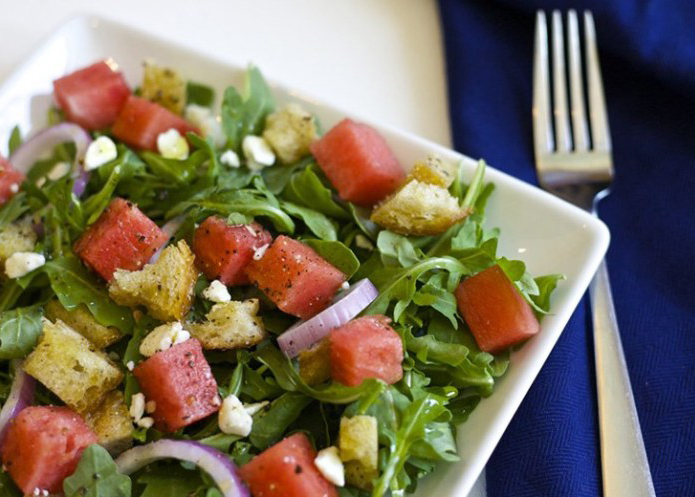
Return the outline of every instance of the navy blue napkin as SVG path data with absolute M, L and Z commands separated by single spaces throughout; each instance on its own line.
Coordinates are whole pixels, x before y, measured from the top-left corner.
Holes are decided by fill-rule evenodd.
M 600 204 L 600 214 L 611 230 L 612 242 L 607 257 L 621 332 L 657 496 L 695 496 L 695 5 L 687 1 L 589 0 L 580 1 L 510 0 L 439 0 L 446 52 L 451 119 L 455 149 L 472 156 L 486 158 L 492 165 L 526 181 L 536 183 L 532 148 L 531 107 L 533 38 L 536 9 L 592 9 L 596 22 L 614 150 L 616 178 L 612 194 Z M 487 465 L 488 496 L 592 496 L 601 494 L 601 473 L 589 307 L 586 301 L 576 312 Z

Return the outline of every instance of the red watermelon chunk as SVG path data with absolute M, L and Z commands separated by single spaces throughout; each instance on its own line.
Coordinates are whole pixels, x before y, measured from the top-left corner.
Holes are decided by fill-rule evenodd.
M 131 92 L 121 73 L 112 69 L 106 62 L 102 61 L 62 77 L 54 81 L 54 96 L 57 103 L 66 115 L 67 120 L 76 123 L 89 130 L 98 130 L 107 128 L 113 124 Z
M 346 276 L 320 256 L 312 248 L 282 234 L 276 238 L 274 242 L 265 252 L 260 261 L 252 260 L 247 269 L 248 278 L 284 312 L 306 320 L 327 307 L 336 292 L 346 280 Z
M 256 250 L 272 242 L 272 236 L 257 223 L 253 223 L 246 225 L 230 225 L 223 219 L 217 216 L 207 218 L 196 230 L 193 238 L 192 247 L 198 265 L 208 279 L 219 279 L 224 285 L 241 285 L 250 283 L 245 271 L 248 265 L 252 260 Z
M 171 129 L 176 129 L 183 135 L 189 131 L 198 133 L 197 129 L 185 120 L 162 106 L 142 98 L 131 95 L 126 102 L 115 122 L 112 129 L 114 136 L 129 145 L 142 149 L 157 150 L 157 139 L 158 135 Z
M 47 490 L 52 494 L 61 493 L 63 480 L 74 472 L 84 449 L 90 445 L 97 443 L 97 437 L 78 414 L 66 407 L 36 406 L 24 408 L 10 424 L 5 442 L 1 449 L 2 462 L 12 478 L 25 495 L 34 495 L 34 489 Z
M 314 463 L 316 453 L 305 433 L 295 433 L 267 449 L 239 469 L 240 476 L 248 485 L 254 497 L 337 497 L 338 494 L 334 486 L 321 475 Z
M 540 325 L 530 306 L 513 283 L 499 266 L 495 265 L 461 282 L 455 292 L 459 310 L 481 349 L 486 352 L 497 353 L 534 335 L 540 331 Z
M 356 386 L 366 379 L 373 378 L 378 378 L 389 384 L 397 383 L 402 377 L 403 345 L 400 337 L 389 325 L 390 319 L 382 315 L 373 315 L 355 319 L 332 331 L 329 336 L 330 344 L 331 370 L 331 378 L 347 386 Z
M 82 259 L 85 264 L 107 281 L 111 280 L 116 269 L 139 270 L 145 265 L 154 253 L 168 241 L 169 236 L 164 232 L 132 203 L 121 198 L 115 198 L 94 224 L 90 226 L 75 243 L 74 252 Z
M 397 189 L 405 179 L 405 172 L 386 142 L 378 132 L 369 126 L 345 118 L 319 140 L 311 144 L 311 150 L 321 168 L 342 199 L 363 206 L 370 207 L 382 200 Z
M 136 366 L 133 372 L 147 400 L 155 401 L 156 408 L 152 415 L 159 430 L 170 433 L 189 425 L 217 411 L 221 405 L 216 381 L 211 372 L 210 367 L 203 354 L 200 342 L 196 339 L 191 339 L 159 352 Z
M 9 161 L 1 157 L 0 158 L 0 205 L 2 205 L 14 196 L 24 179 L 24 175 L 13 168 Z

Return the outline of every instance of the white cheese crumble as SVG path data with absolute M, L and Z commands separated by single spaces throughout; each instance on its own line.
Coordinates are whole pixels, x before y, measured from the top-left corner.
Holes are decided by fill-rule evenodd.
M 71 165 L 67 162 L 63 161 L 56 163 L 46 176 L 50 180 L 54 181 L 59 179 L 66 175 L 71 169 Z
M 222 282 L 218 280 L 213 280 L 208 287 L 203 290 L 202 295 L 207 299 L 213 302 L 220 303 L 224 302 L 228 302 L 232 299 L 227 288 Z
M 158 135 L 157 140 L 157 148 L 160 154 L 165 158 L 181 160 L 188 158 L 189 152 L 188 142 L 186 140 L 177 129 L 172 128 Z
M 185 119 L 198 128 L 204 137 L 212 137 L 216 148 L 222 148 L 226 142 L 226 137 L 222 129 L 219 118 L 213 114 L 211 110 L 207 107 L 191 104 L 185 107 L 184 114 Z
M 229 149 L 221 154 L 220 158 L 220 162 L 225 165 L 229 167 L 236 168 L 240 167 L 240 160 L 236 152 L 230 149 Z
M 346 281 L 341 284 L 341 289 L 344 290 L 348 290 L 350 287 L 350 285 L 348 281 Z
M 20 188 L 18 183 L 12 183 L 10 186 L 10 190 L 12 193 L 16 193 L 18 192 Z
M 134 361 L 131 360 L 126 363 L 126 366 L 129 371 L 133 371 L 133 370 L 135 366 Z
M 244 408 L 249 415 L 253 416 L 259 412 L 262 409 L 269 404 L 269 401 L 262 401 L 262 402 L 244 405 Z
M 154 423 L 154 421 L 152 417 L 143 417 L 136 421 L 136 424 L 140 427 L 145 428 L 147 429 L 152 427 Z
M 315 464 L 320 473 L 330 482 L 337 486 L 341 487 L 345 485 L 344 468 L 343 464 L 339 456 L 338 447 L 332 446 L 319 451 L 314 461 Z
M 118 153 L 117 151 L 116 144 L 108 136 L 100 136 L 89 145 L 86 151 L 84 162 L 84 169 L 87 171 L 96 169 L 105 164 L 117 158 Z
M 265 139 L 259 136 L 251 135 L 247 135 L 242 142 L 242 149 L 247 160 L 247 167 L 253 171 L 259 171 L 265 167 L 270 166 L 275 162 L 275 155 Z
M 269 247 L 271 245 L 267 244 L 266 244 L 256 249 L 253 256 L 253 259 L 257 261 L 261 259 Z
M 140 392 L 139 393 L 133 394 L 131 398 L 131 404 L 129 410 L 129 414 L 135 423 L 140 420 L 143 416 L 145 411 L 145 407 L 146 403 L 144 394 Z
M 218 422 L 220 430 L 224 433 L 245 437 L 249 435 L 252 429 L 253 423 L 253 419 L 236 395 L 229 395 L 223 401 L 218 416 Z
M 5 262 L 5 273 L 9 279 L 19 278 L 44 265 L 46 261 L 44 255 L 32 252 L 14 252 Z
M 141 342 L 139 350 L 143 356 L 150 357 L 159 352 L 190 339 L 190 333 L 183 329 L 181 322 L 172 322 L 154 328 Z
M 40 496 L 45 497 L 50 495 L 49 491 L 46 489 L 41 489 L 37 487 L 33 490 L 32 496 Z

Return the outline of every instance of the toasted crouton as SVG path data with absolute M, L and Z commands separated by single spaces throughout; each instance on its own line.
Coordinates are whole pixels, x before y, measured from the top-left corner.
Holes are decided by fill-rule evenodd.
M 177 114 L 181 114 L 184 108 L 186 101 L 186 82 L 177 72 L 172 69 L 158 66 L 151 61 L 145 61 L 144 66 L 142 87 L 140 89 L 142 97 L 155 103 L 159 104 Z
M 48 302 L 45 308 L 45 317 L 54 322 L 59 319 L 93 343 L 97 348 L 102 349 L 116 342 L 123 336 L 117 328 L 104 326 L 98 323 L 86 306 L 82 304 L 74 310 L 69 311 L 63 307 L 59 300 L 55 299 Z
M 345 472 L 346 480 L 351 484 L 360 488 L 368 490 L 371 486 L 372 480 L 378 476 L 378 440 L 377 421 L 375 417 L 366 415 L 359 415 L 351 418 L 342 417 L 340 422 L 339 437 L 339 447 L 341 460 L 345 463 Z
M 29 252 L 33 251 L 37 238 L 36 234 L 32 228 L 30 219 L 26 219 L 5 225 L 0 231 L 0 264 L 4 264 L 5 260 L 16 252 Z
M 415 179 L 421 182 L 431 184 L 445 188 L 447 188 L 453 183 L 456 173 L 456 169 L 451 163 L 443 161 L 438 155 L 430 155 L 423 161 L 416 162 L 410 172 L 408 179 Z
M 122 392 L 118 390 L 113 390 L 107 394 L 101 404 L 93 411 L 86 414 L 85 419 L 86 422 L 98 437 L 98 443 L 108 450 L 111 455 L 115 456 L 128 449 L 132 446 L 133 426 L 132 420 Z
M 317 137 L 315 119 L 311 114 L 295 103 L 291 103 L 282 109 L 271 114 L 266 119 L 266 125 L 263 136 L 284 164 L 292 164 L 310 153 L 309 146 Z
M 42 334 L 36 347 L 24 362 L 23 369 L 42 383 L 75 411 L 82 413 L 95 409 L 102 401 L 106 393 L 114 389 L 123 380 L 123 374 L 108 358 L 103 352 L 98 351 L 92 343 L 60 320 L 53 323 L 45 318 Z
M 324 339 L 299 353 L 299 373 L 301 378 L 309 385 L 317 385 L 325 382 L 330 379 L 330 342 L 326 339 Z
M 434 235 L 442 233 L 455 223 L 468 215 L 468 211 L 460 207 L 457 199 L 451 195 L 446 188 L 422 182 L 414 179 L 409 182 L 396 193 L 388 198 L 375 209 L 371 216 L 371 220 L 384 228 L 397 233 L 408 235 Z
M 259 299 L 250 299 L 243 301 L 234 301 L 218 303 L 214 305 L 206 316 L 206 320 L 201 323 L 191 323 L 186 326 L 193 337 L 197 338 L 205 349 L 224 349 L 222 350 L 245 348 L 258 344 L 265 339 L 267 335 L 261 318 L 257 315 L 259 308 Z
M 194 256 L 186 242 L 182 240 L 177 244 L 169 246 L 163 250 L 158 260 L 153 264 L 148 264 L 141 270 L 137 271 L 117 270 L 109 286 L 109 293 L 113 300 L 122 305 L 131 306 L 144 305 L 153 317 L 163 321 L 181 321 L 187 313 L 192 303 L 194 286 L 199 275 L 194 263 Z

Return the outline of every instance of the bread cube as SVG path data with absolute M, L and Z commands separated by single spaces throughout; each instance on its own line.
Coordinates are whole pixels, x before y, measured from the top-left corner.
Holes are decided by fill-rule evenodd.
M 262 320 L 257 314 L 259 309 L 259 299 L 250 299 L 243 301 L 234 301 L 218 303 L 214 305 L 206 316 L 206 320 L 201 323 L 190 323 L 185 326 L 193 337 L 197 338 L 205 349 L 218 349 L 227 350 L 232 349 L 247 348 L 262 342 L 267 336 Z
M 371 216 L 371 220 L 384 228 L 394 232 L 406 235 L 435 235 L 444 232 L 451 226 L 468 215 L 469 211 L 460 207 L 457 199 L 451 195 L 446 188 L 417 180 L 413 179 L 392 196 L 388 198 L 375 209 Z
M 123 380 L 123 374 L 108 358 L 106 354 L 100 351 L 88 340 L 59 319 L 54 323 L 44 318 L 43 332 L 36 347 L 24 362 L 23 369 L 43 384 L 74 410 L 80 413 L 84 413 L 97 407 L 102 401 L 106 393 L 114 389 Z
M 330 345 L 330 340 L 324 339 L 308 348 L 303 350 L 299 353 L 299 373 L 301 378 L 310 386 L 321 384 L 329 380 L 331 376 Z
M 284 164 L 292 164 L 310 153 L 309 145 L 318 137 L 314 116 L 295 103 L 291 103 L 280 110 L 269 115 L 266 119 L 266 125 L 263 136 Z
M 37 238 L 36 234 L 32 228 L 30 219 L 26 219 L 8 224 L 0 229 L 0 264 L 4 265 L 5 260 L 16 252 L 29 252 L 33 251 Z
M 143 81 L 140 90 L 142 97 L 160 105 L 175 113 L 180 115 L 183 111 L 186 101 L 186 81 L 174 70 L 156 65 L 153 61 L 149 60 L 144 62 L 143 77 Z
M 182 240 L 175 245 L 170 245 L 163 250 L 158 260 L 153 264 L 148 264 L 140 271 L 117 270 L 109 286 L 109 293 L 112 299 L 122 305 L 131 306 L 144 305 L 153 317 L 166 322 L 182 320 L 190 308 L 193 298 L 193 291 L 198 275 L 194 262 L 194 256 L 186 242 Z
M 87 424 L 96 434 L 98 438 L 98 443 L 108 450 L 111 455 L 115 456 L 128 449 L 132 446 L 133 426 L 132 420 L 122 392 L 118 390 L 113 390 L 107 394 L 102 402 L 94 411 L 90 412 L 85 415 L 85 420 Z
M 79 305 L 76 309 L 70 311 L 64 308 L 59 300 L 55 299 L 48 302 L 45 307 L 45 317 L 54 322 L 59 319 L 86 338 L 100 350 L 118 341 L 123 336 L 117 328 L 104 326 L 97 322 L 95 318 L 84 304 Z
M 408 179 L 415 179 L 421 182 L 447 188 L 453 183 L 456 175 L 456 168 L 453 164 L 443 161 L 438 155 L 429 155 L 424 161 L 420 161 L 415 163 L 412 170 L 410 171 Z
M 375 417 L 366 415 L 359 415 L 351 418 L 342 417 L 340 422 L 339 437 L 339 447 L 341 460 L 345 463 L 345 472 L 346 480 L 351 484 L 360 488 L 368 490 L 371 486 L 371 481 L 378 476 L 378 440 L 377 421 Z
M 370 468 L 363 465 L 361 461 L 353 460 L 344 463 L 344 469 L 345 479 L 348 484 L 366 491 L 371 491 L 373 487 L 373 482 L 379 475 L 377 468 Z

